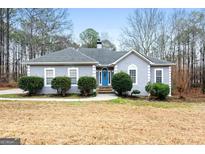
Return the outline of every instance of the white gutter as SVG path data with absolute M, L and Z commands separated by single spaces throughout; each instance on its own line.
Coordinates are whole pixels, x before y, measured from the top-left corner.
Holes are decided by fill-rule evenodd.
M 98 64 L 98 62 L 24 62 L 21 64 L 35 65 L 56 65 L 71 64 Z

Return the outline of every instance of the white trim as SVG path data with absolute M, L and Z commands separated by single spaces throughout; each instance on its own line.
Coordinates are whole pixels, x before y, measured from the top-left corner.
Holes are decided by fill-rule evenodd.
M 111 64 L 110 65 L 118 63 L 120 61 L 126 57 L 133 52 L 143 59 L 147 61 L 151 64 L 153 64 L 151 61 L 141 54 L 133 49 L 131 50 L 121 57 Z
M 27 76 L 30 76 L 30 65 L 27 65 Z
M 39 65 L 45 65 L 49 64 L 51 65 L 54 64 L 52 65 L 57 64 L 98 64 L 98 62 L 23 62 L 23 64 Z
M 148 82 L 152 81 L 151 80 L 151 76 L 150 78 L 151 74 L 150 69 L 150 64 L 149 66 L 148 64 L 147 69 L 148 73 L 147 71 L 148 77 Z
M 95 79 L 96 77 L 96 66 L 94 64 L 92 67 L 92 74 Z
M 73 70 L 71 69 L 76 70 L 76 84 L 71 84 L 71 86 L 77 86 L 77 84 L 79 77 L 79 71 L 78 67 L 68 67 L 67 72 L 68 70 L 67 74 L 68 72 L 68 77 L 70 77 L 70 70 Z
M 164 83 L 164 77 L 163 68 L 155 68 L 154 71 L 154 81 L 156 84 L 156 72 L 157 70 L 161 70 L 162 72 L 162 83 Z
M 44 68 L 44 86 L 47 87 L 51 87 L 51 85 L 47 85 L 47 80 L 46 71 L 49 70 L 53 70 L 53 78 L 55 78 L 55 68 Z
M 171 65 L 169 68 L 169 85 L 170 91 L 169 96 L 171 96 L 171 87 L 172 89 L 171 84 Z
M 118 72 L 118 65 L 115 65 L 114 68 L 114 74 Z
M 133 83 L 133 85 L 137 85 L 138 83 L 138 71 L 136 70 L 138 70 L 136 65 L 134 64 L 130 64 L 132 65 L 129 65 L 127 71 L 129 76 L 130 74 L 130 70 L 135 70 L 136 72 L 136 76 L 135 81 L 137 82 Z

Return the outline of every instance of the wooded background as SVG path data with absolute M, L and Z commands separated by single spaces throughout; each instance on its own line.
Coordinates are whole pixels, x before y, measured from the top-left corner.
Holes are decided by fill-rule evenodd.
M 70 19 L 68 19 L 68 13 L 66 9 L 8 9 L 10 8 L 5 9 L 1 8 L 0 11 L 0 72 L 0 76 L 1 82 L 7 82 L 12 80 L 16 81 L 19 77 L 26 74 L 26 69 L 22 62 L 27 60 L 32 59 L 53 51 L 62 49 L 68 47 L 76 47 L 77 45 L 72 41 L 71 37 L 72 23 Z
M 176 63 L 176 65 L 173 69 L 172 74 L 173 82 L 173 86 L 179 93 L 183 93 L 194 87 L 200 88 L 205 93 L 205 64 L 204 60 L 205 56 L 205 11 L 202 9 L 136 9 L 132 15 L 128 16 L 127 25 L 122 28 L 122 33 L 120 38 L 120 49 L 118 46 L 118 50 L 127 50 L 133 48 L 142 53 L 147 55 Z M 18 9 L 0 8 L 0 82 L 4 82 L 17 81 L 19 77 L 26 74 L 26 70 L 25 65 L 21 62 L 44 55 L 51 52 L 69 47 L 77 48 L 82 46 L 87 47 L 83 42 L 87 41 L 84 36 L 88 36 L 91 32 L 96 35 L 97 33 L 93 32 L 93 29 L 89 29 L 90 33 L 88 33 L 88 30 L 81 33 L 81 44 L 73 41 L 72 36 L 72 30 L 73 26 L 72 21 L 69 17 L 69 9 Z M 112 50 L 116 49 L 115 45 L 108 41 Z M 96 41 L 96 36 L 95 39 L 90 39 Z

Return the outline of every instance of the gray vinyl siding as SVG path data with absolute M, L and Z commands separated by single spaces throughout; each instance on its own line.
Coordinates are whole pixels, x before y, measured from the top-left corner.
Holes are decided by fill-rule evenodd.
M 152 65 L 150 69 L 151 73 L 151 82 L 154 83 L 155 81 L 155 69 L 163 69 L 163 83 L 168 84 L 169 84 L 169 67 L 165 66 L 167 67 L 163 66 L 165 67 L 154 67 Z
M 79 72 L 79 77 L 84 76 L 92 76 L 92 65 L 87 65 L 89 66 L 30 66 L 30 75 L 33 76 L 38 76 L 44 78 L 44 68 L 55 68 L 55 76 L 68 76 L 68 67 L 77 67 Z M 45 87 L 45 85 L 40 93 L 45 94 L 56 93 L 56 90 L 55 90 L 50 87 Z M 72 93 L 79 93 L 78 87 L 76 86 L 71 86 L 70 90 L 67 92 Z
M 120 61 L 116 64 L 117 66 L 117 72 L 122 71 L 128 73 L 128 66 L 132 64 L 136 65 L 137 67 L 137 85 L 133 85 L 133 86 L 132 90 L 136 89 L 141 91 L 140 95 L 147 95 L 147 92 L 145 90 L 145 85 L 147 84 L 148 80 L 148 68 L 149 64 L 145 61 L 137 56 L 137 55 L 133 53 L 129 55 Z
M 133 87 L 131 91 L 135 89 L 139 90 L 141 91 L 140 95 L 147 95 L 147 92 L 145 91 L 145 87 L 148 81 L 148 66 L 150 66 L 150 81 L 153 83 L 155 82 L 155 76 L 154 71 L 156 68 L 163 69 L 163 83 L 168 84 L 169 84 L 169 68 L 168 66 L 164 66 L 158 67 L 151 66 L 145 61 L 133 53 L 132 53 L 120 61 L 116 64 L 117 66 L 117 72 L 122 71 L 128 73 L 128 67 L 129 65 L 134 64 L 137 66 L 137 85 L 133 85 Z

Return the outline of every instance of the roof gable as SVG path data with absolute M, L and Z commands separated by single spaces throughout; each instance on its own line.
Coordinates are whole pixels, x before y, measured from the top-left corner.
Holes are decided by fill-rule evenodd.
M 131 50 L 122 56 L 114 62 L 111 64 L 116 64 L 120 61 L 125 58 L 132 53 L 134 53 L 139 57 L 150 64 L 151 65 L 155 66 L 162 65 L 167 66 L 172 65 L 176 65 L 173 63 L 171 63 L 167 61 L 161 60 L 155 58 L 149 57 L 144 55 L 139 52 L 138 52 L 133 49 Z
M 135 53 L 137 56 L 151 64 L 152 64 L 152 60 L 151 62 L 149 59 L 138 52 L 134 50 L 131 50 L 124 55 L 118 59 L 114 62 L 111 64 L 116 64 L 117 63 L 132 53 Z

